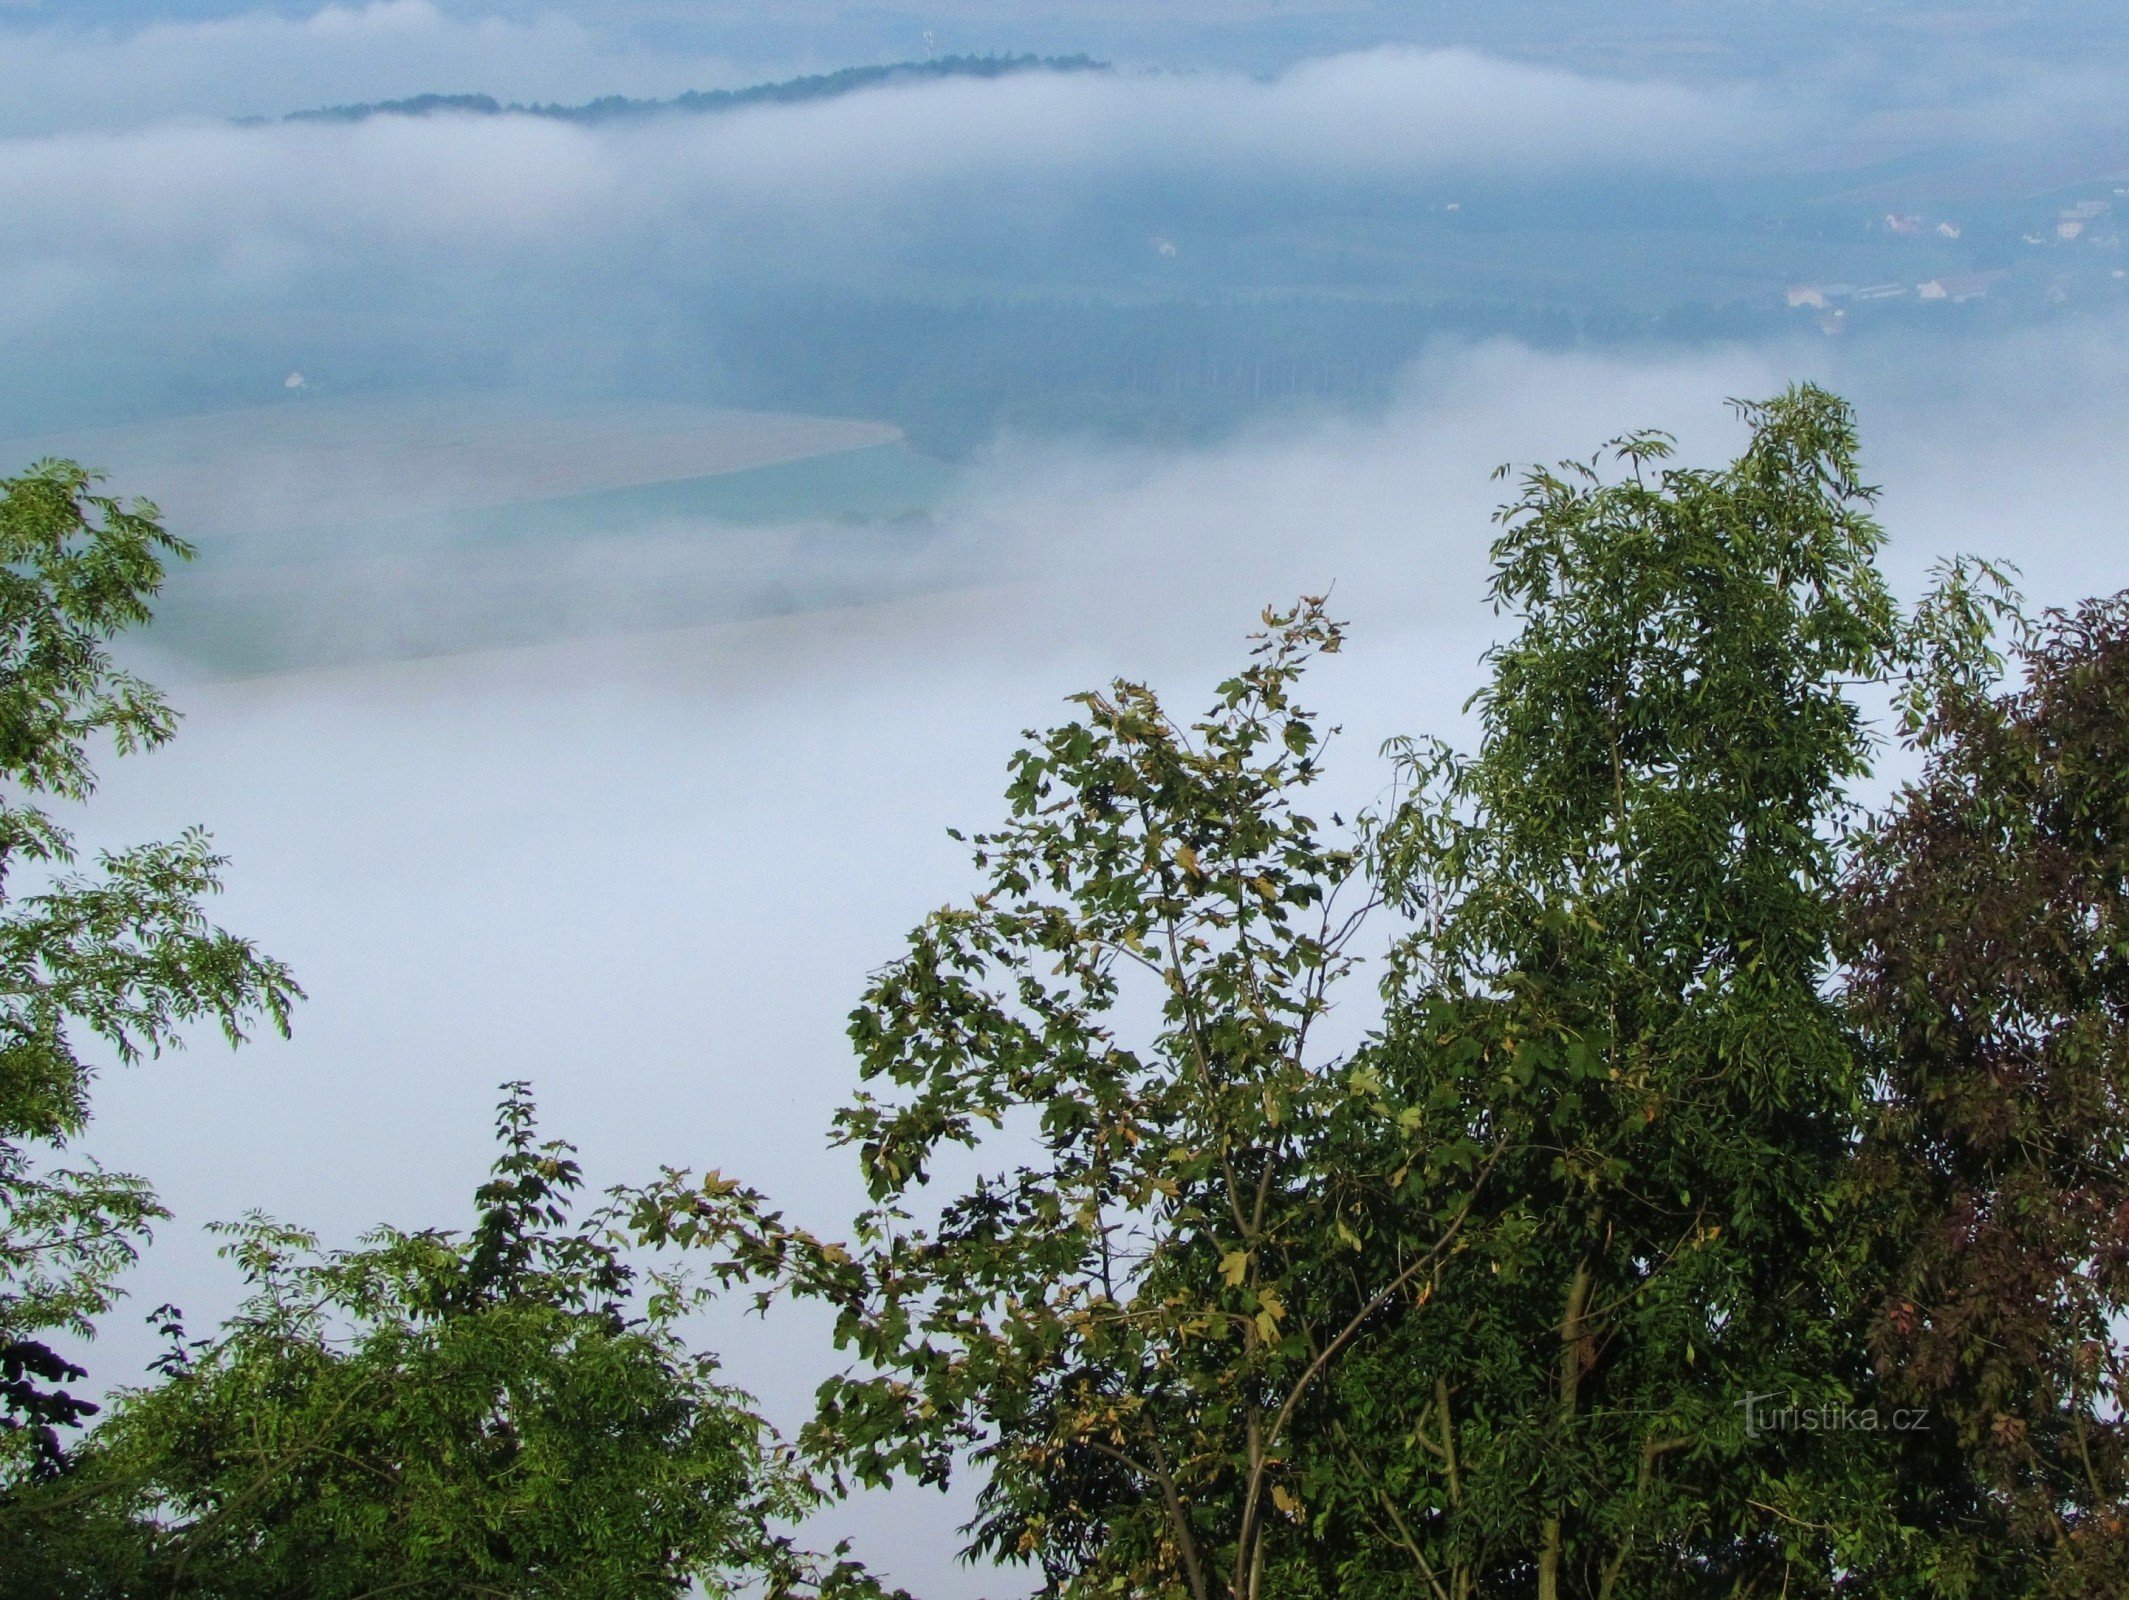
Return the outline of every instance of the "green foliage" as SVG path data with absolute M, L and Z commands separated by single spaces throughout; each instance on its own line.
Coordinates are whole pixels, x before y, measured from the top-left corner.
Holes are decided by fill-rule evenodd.
M 256 1217 L 221 1230 L 252 1294 L 218 1337 L 188 1343 L 176 1332 L 158 1383 L 123 1393 L 64 1475 L 0 1511 L 0 1533 L 38 1564 L 26 1581 L 56 1595 L 343 1596 L 372 1594 L 630 1597 L 726 1592 L 740 1568 L 789 1560 L 764 1531 L 769 1519 L 799 1514 L 811 1498 L 743 1397 L 716 1380 L 714 1360 L 686 1348 L 675 1325 L 697 1299 L 684 1283 L 660 1275 L 641 1281 L 617 1251 L 605 1210 L 571 1221 L 580 1175 L 567 1144 L 538 1141 L 525 1086 L 511 1085 L 499 1116 L 500 1153 L 469 1236 L 377 1230 L 355 1251 L 320 1251 L 312 1235 Z
M 837 1337 L 865 1366 L 826 1386 L 806 1445 L 870 1483 L 901 1473 L 937 1483 L 964 1450 L 986 1470 L 970 1551 L 1039 1564 L 1049 1593 L 1253 1594 L 1309 1539 L 1311 1510 L 1289 1439 L 1296 1416 L 1395 1300 L 1422 1298 L 1457 1238 L 1494 1153 L 1477 1140 L 1423 1140 L 1369 1078 L 1340 1070 L 1319 1035 L 1370 900 L 1354 848 L 1333 843 L 1295 801 L 1318 774 L 1320 734 L 1290 692 L 1308 656 L 1337 648 L 1339 633 L 1314 601 L 1268 620 L 1252 661 L 1196 723 L 1179 725 L 1141 684 L 1079 697 L 1085 713 L 1013 758 L 1009 823 L 971 842 L 988 887 L 969 905 L 936 912 L 875 982 L 851 1021 L 867 1091 L 837 1121 L 837 1140 L 857 1150 L 874 1201 L 848 1247 L 820 1243 L 717 1174 L 698 1186 L 679 1174 L 645 1200 L 638 1221 L 653 1238 L 723 1246 L 725 1270 L 827 1299 L 840 1309 Z M 987 1170 L 925 1223 L 913 1210 L 944 1145 L 973 1149 Z
M 2129 594 L 2018 626 L 2013 653 L 2022 681 L 2000 693 L 1982 676 L 1947 680 L 1911 724 L 1928 764 L 1874 828 L 1847 885 L 1852 997 L 1879 1080 L 1854 1187 L 1869 1220 L 1871 1349 L 1892 1402 L 1932 1408 L 1942 1422 L 1903 1459 L 1902 1517 L 1913 1530 L 1911 1550 L 1889 1567 L 1879 1592 L 1967 1596 L 2111 1597 L 2129 1591 L 2129 1346 L 2129 924 Z
M 1401 1538 L 1364 1546 L 1356 1564 L 1377 1565 L 1400 1544 L 1419 1580 L 1450 1595 L 1508 1592 L 1583 1596 L 1816 1592 L 1869 1517 L 1868 1452 L 1747 1430 L 1747 1395 L 1845 1405 L 1860 1374 L 1841 1359 L 1842 1298 L 1824 1278 L 1828 1194 L 1839 1175 L 1862 1084 L 1829 978 L 1846 785 L 1867 769 L 1867 732 L 1847 685 L 1900 670 L 1903 635 L 1872 559 L 1879 544 L 1845 406 L 1804 388 L 1745 412 L 1751 446 L 1720 472 L 1663 468 L 1667 442 L 1644 434 L 1618 443 L 1619 478 L 1594 463 L 1532 474 L 1504 518 L 1493 594 L 1521 626 L 1494 654 L 1476 758 L 1406 748 L 1406 768 L 1421 792 L 1385 829 L 1384 871 L 1421 929 L 1398 950 L 1378 1072 L 1441 1123 L 1508 1140 L 1484 1230 L 1490 1250 L 1460 1257 L 1439 1292 L 1456 1314 L 1421 1318 L 1381 1347 L 1384 1364 L 1349 1376 L 1377 1394 L 1355 1456 L 1368 1462 L 1379 1524 L 1395 1500 Z
M 35 1336 L 59 1329 L 84 1337 L 114 1298 L 113 1282 L 161 1213 L 144 1182 L 93 1166 L 54 1167 L 51 1154 L 87 1125 L 92 1067 L 81 1051 L 85 1038 L 128 1063 L 178 1043 L 185 1024 L 211 1020 L 233 1044 L 260 1017 L 283 1031 L 298 989 L 286 969 L 205 920 L 200 904 L 218 889 L 221 865 L 203 833 L 99 856 L 94 873 L 74 872 L 71 835 L 38 798 L 80 803 L 95 790 L 91 746 L 106 740 L 121 754 L 157 746 L 173 733 L 176 716 L 151 687 L 113 663 L 104 647 L 120 630 L 145 622 L 167 558 L 191 553 L 159 525 L 153 507 L 95 494 L 92 477 L 71 463 L 47 462 L 0 484 L 0 777 L 9 791 L 0 796 L 0 1356 L 16 1374 L 0 1397 L 0 1489 L 55 1466 L 58 1426 L 94 1410 L 37 1388 L 30 1375 L 72 1370 Z

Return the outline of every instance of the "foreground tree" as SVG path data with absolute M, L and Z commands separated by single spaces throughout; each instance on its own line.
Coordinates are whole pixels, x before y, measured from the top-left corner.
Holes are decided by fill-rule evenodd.
M 874 1201 L 846 1247 L 789 1227 L 756 1195 L 715 1174 L 699 1184 L 677 1174 L 644 1201 L 638 1222 L 652 1238 L 720 1247 L 725 1271 L 828 1300 L 839 1308 L 838 1337 L 866 1366 L 828 1385 L 805 1444 L 864 1482 L 946 1480 L 957 1452 L 972 1451 L 985 1479 L 969 1552 L 1035 1563 L 1049 1592 L 1255 1597 L 1293 1592 L 1312 1541 L 1293 1426 L 1315 1392 L 1367 1342 L 1387 1305 L 1423 1303 L 1455 1249 L 1498 1150 L 1465 1134 L 1424 1138 L 1411 1113 L 1343 1069 L 1320 1035 L 1370 899 L 1356 853 L 1295 807 L 1318 772 L 1319 731 L 1290 695 L 1306 658 L 1340 643 L 1316 601 L 1268 620 L 1253 659 L 1198 722 L 1179 724 L 1141 684 L 1081 697 L 1084 714 L 1014 757 L 1008 825 L 972 841 L 987 887 L 970 905 L 935 913 L 869 991 L 851 1023 L 868 1091 L 837 1119 L 837 1140 L 856 1148 Z M 928 1220 L 917 1214 L 944 1146 L 969 1146 L 986 1170 Z
M 1886 1569 L 1910 1594 L 2106 1598 L 2129 1592 L 2129 1145 L 2129 593 L 2019 627 L 2013 654 L 2021 682 L 1995 693 L 1984 678 L 1948 678 L 1919 710 L 1927 767 L 1875 828 L 1848 885 L 1852 996 L 1880 1076 L 1855 1188 L 1871 1219 L 1872 1346 L 1881 1388 L 1892 1404 L 1930 1408 L 1941 1421 L 1903 1459 L 1901 1514 L 1912 1537 Z
M 1437 1292 L 1455 1314 L 1411 1316 L 1328 1399 L 1324 1427 L 1345 1431 L 1368 1470 L 1347 1580 L 1442 1596 L 1799 1595 L 1822 1592 L 1872 1518 L 1877 1452 L 1756 1427 L 1750 1397 L 1849 1405 L 1863 1371 L 1843 1350 L 1848 1301 L 1819 1267 L 1832 1256 L 1827 1202 L 1840 1180 L 1862 1081 L 1839 1006 L 1829 994 L 1847 787 L 1867 769 L 1868 731 L 1848 686 L 1900 671 L 1904 633 L 1873 561 L 1880 542 L 1845 406 L 1805 388 L 1744 412 L 1753 438 L 1721 471 L 1670 469 L 1663 438 L 1636 435 L 1615 447 L 1622 475 L 1595 464 L 1532 474 L 1505 516 L 1493 595 L 1519 627 L 1494 653 L 1475 758 L 1413 753 L 1426 791 L 1392 820 L 1383 868 L 1422 930 L 1403 945 L 1377 1075 L 1428 1108 L 1429 1126 L 1512 1130 L 1483 1230 L 1492 1248 L 1459 1256 Z
M 153 507 L 100 496 L 80 467 L 48 462 L 0 483 L 0 778 L 10 791 L 0 798 L 0 1495 L 59 1466 L 61 1432 L 97 1409 L 64 1387 L 85 1375 L 46 1341 L 55 1332 L 86 1338 L 160 1211 L 145 1181 L 87 1164 L 59 1166 L 59 1152 L 88 1125 L 93 1072 L 87 1047 L 129 1063 L 178 1043 L 186 1023 L 210 1021 L 234 1044 L 260 1019 L 283 1031 L 298 988 L 285 968 L 205 920 L 202 903 L 218 889 L 222 864 L 202 832 L 99 857 L 94 873 L 73 873 L 73 840 L 46 804 L 84 802 L 96 789 L 91 747 L 106 740 L 122 755 L 163 744 L 175 729 L 175 714 L 151 687 L 114 665 L 104 646 L 121 631 L 144 622 L 168 560 L 191 552 L 159 525 Z
M 253 1294 L 217 1337 L 188 1343 L 176 1331 L 157 1383 L 123 1393 L 62 1476 L 0 1510 L 0 1542 L 12 1545 L 10 1593 L 61 1596 L 335 1597 L 504 1595 L 592 1600 L 725 1592 L 764 1573 L 787 1593 L 809 1569 L 771 1524 L 804 1512 L 813 1499 L 745 1398 L 717 1381 L 714 1361 L 683 1344 L 675 1326 L 696 1298 L 675 1279 L 640 1279 L 616 1251 L 606 1212 L 571 1220 L 580 1174 L 567 1144 L 538 1141 L 525 1087 L 512 1085 L 499 1113 L 500 1150 L 471 1234 L 376 1232 L 357 1250 L 320 1252 L 312 1235 L 255 1218 L 224 1230 Z

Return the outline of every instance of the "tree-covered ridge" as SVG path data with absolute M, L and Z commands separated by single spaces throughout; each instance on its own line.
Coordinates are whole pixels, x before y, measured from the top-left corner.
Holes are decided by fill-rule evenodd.
M 1025 54 L 1009 56 L 961 55 L 851 68 L 737 89 L 689 91 L 667 99 L 639 99 L 613 94 L 579 104 L 501 102 L 489 95 L 431 93 L 400 99 L 300 110 L 281 116 L 283 122 L 356 122 L 382 115 L 421 116 L 441 113 L 527 115 L 588 125 L 669 113 L 713 113 L 757 106 L 822 100 L 885 85 L 955 78 L 989 79 L 1030 72 L 1106 72 L 1108 65 L 1085 55 L 1054 57 Z

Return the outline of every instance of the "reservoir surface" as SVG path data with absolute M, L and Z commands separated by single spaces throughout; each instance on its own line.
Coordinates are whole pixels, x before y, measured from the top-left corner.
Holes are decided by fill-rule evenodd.
M 562 637 L 684 626 L 911 593 L 936 584 L 933 512 L 953 489 L 953 470 L 910 449 L 895 427 L 869 421 L 645 403 L 563 404 L 487 394 L 396 400 L 290 400 L 278 406 L 0 443 L 0 472 L 59 455 L 106 472 L 110 491 L 149 499 L 198 556 L 172 571 L 152 635 L 158 650 L 206 676 L 241 675 L 526 644 Z

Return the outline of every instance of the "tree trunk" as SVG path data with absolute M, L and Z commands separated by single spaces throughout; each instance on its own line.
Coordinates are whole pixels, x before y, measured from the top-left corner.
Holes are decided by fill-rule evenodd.
M 1578 1266 L 1569 1290 L 1560 1331 L 1559 1412 L 1563 1435 L 1576 1413 L 1584 1364 L 1585 1316 L 1591 1285 L 1591 1271 L 1586 1261 Z M 1544 1518 L 1538 1575 L 1537 1600 L 1560 1600 L 1560 1571 L 1564 1550 L 1564 1517 L 1558 1509 Z

